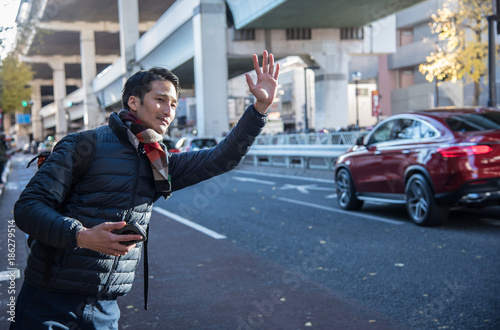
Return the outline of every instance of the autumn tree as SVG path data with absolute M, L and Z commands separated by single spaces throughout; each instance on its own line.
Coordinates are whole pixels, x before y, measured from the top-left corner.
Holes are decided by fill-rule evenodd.
M 0 95 L 0 106 L 4 115 L 4 118 L 6 118 L 5 114 L 10 114 L 18 112 L 26 112 L 30 110 L 29 107 L 23 107 L 23 101 L 29 101 L 31 98 L 31 87 L 28 85 L 33 78 L 33 73 L 30 66 L 20 61 L 12 54 L 11 54 L 2 60 L 0 70 L 0 84 L 1 88 Z M 8 122 L 4 121 L 7 126 Z
M 419 70 L 430 83 L 435 79 L 439 81 L 448 80 L 454 82 L 464 78 L 467 83 L 474 83 L 473 105 L 478 105 L 481 91 L 481 82 L 488 73 L 487 59 L 488 55 L 487 32 L 488 28 L 487 17 L 492 15 L 492 0 L 449 0 L 431 16 L 432 21 L 430 25 L 432 34 L 438 34 L 439 42 L 434 50 L 426 59 L 427 63 L 420 65 Z

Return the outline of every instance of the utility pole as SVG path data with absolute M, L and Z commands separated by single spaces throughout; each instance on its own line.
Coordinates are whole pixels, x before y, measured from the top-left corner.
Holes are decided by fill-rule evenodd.
M 500 17 L 498 14 L 500 4 L 500 0 L 493 0 L 493 15 L 487 17 L 488 21 L 488 106 L 493 107 L 497 107 L 496 82 L 496 56 L 495 33 L 495 23 L 499 24 L 498 23 Z M 499 28 L 497 25 L 497 33 L 500 33 Z

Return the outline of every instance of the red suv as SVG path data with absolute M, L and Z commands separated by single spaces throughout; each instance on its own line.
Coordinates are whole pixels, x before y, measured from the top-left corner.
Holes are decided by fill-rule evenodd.
M 429 110 L 392 115 L 380 123 L 367 135 L 358 139 L 357 143 L 337 160 L 335 170 L 337 197 L 339 205 L 345 210 L 356 210 L 361 208 L 364 201 L 370 201 L 406 204 L 407 211 L 412 221 L 419 225 L 428 226 L 441 224 L 447 217 L 451 205 L 500 205 L 500 111 L 495 109 L 477 108 L 438 108 Z

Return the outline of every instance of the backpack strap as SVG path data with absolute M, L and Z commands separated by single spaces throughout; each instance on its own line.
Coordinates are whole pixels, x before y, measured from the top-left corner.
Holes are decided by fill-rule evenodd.
M 148 255 L 148 240 L 147 240 L 143 242 L 144 261 L 143 259 L 144 277 L 144 308 L 147 312 L 148 308 L 148 292 L 149 276 Z M 149 229 L 150 223 L 149 223 L 146 230 L 147 235 L 145 236 L 149 238 Z

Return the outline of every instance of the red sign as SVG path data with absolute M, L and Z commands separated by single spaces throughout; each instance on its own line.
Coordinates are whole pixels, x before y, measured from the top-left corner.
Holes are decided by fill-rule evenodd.
M 372 116 L 376 117 L 380 116 L 380 100 L 379 93 L 377 90 L 373 90 L 375 91 L 372 91 Z

